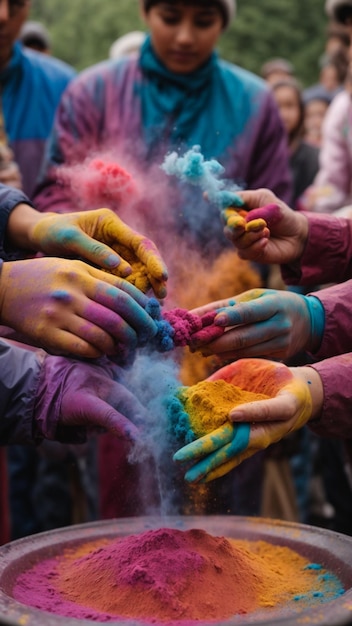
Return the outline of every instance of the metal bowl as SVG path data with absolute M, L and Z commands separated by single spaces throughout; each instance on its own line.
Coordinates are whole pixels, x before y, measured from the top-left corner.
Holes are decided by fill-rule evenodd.
M 295 613 L 285 608 L 263 610 L 243 616 L 236 616 L 220 622 L 198 622 L 199 626 L 211 625 L 224 626 L 242 625 L 271 626 L 295 626 L 299 625 L 330 626 L 343 626 L 352 625 L 352 538 L 344 535 L 316 527 L 274 520 L 259 518 L 224 516 L 186 516 L 182 517 L 153 518 L 147 517 L 117 519 L 73 526 L 43 533 L 15 541 L 0 548 L 0 624 L 11 626 L 79 626 L 83 624 L 97 625 L 97 621 L 70 618 L 49 613 L 22 604 L 13 599 L 12 590 L 17 577 L 38 562 L 61 554 L 67 548 L 74 548 L 83 543 L 103 538 L 113 538 L 142 533 L 147 530 L 161 528 L 173 528 L 181 530 L 200 528 L 213 535 L 253 541 L 263 540 L 272 544 L 283 545 L 292 549 L 313 562 L 317 562 L 339 578 L 346 590 L 345 594 L 336 599 Z M 122 619 L 108 622 L 111 626 L 145 626 L 146 622 Z M 180 626 L 185 625 L 184 621 L 180 621 Z

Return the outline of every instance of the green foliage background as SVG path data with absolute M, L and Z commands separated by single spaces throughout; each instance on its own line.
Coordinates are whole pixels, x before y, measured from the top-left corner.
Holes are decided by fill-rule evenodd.
M 279 56 L 289 59 L 294 65 L 297 75 L 305 86 L 316 82 L 319 70 L 318 61 L 324 49 L 327 21 L 324 11 L 324 0 L 237 0 L 237 17 L 220 41 L 219 52 L 227 59 L 259 74 L 261 65 L 269 58 Z M 43 22 L 50 31 L 53 42 L 53 54 L 69 63 L 80 70 L 108 57 L 110 46 L 117 37 L 132 30 L 146 30 L 140 17 L 138 0 L 32 0 L 31 18 Z

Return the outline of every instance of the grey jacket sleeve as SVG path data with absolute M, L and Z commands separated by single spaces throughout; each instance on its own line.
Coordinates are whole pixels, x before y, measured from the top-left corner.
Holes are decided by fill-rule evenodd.
M 11 212 L 18 204 L 23 203 L 29 204 L 30 206 L 34 206 L 23 192 L 7 186 L 0 183 L 0 258 L 7 260 L 18 258 L 20 255 L 18 250 L 11 250 L 6 244 L 6 232 L 8 219 Z
M 0 339 L 0 445 L 19 443 L 24 444 L 35 443 L 35 435 L 33 428 L 34 405 L 42 368 L 46 355 L 44 351 L 39 350 L 33 351 L 20 348 Z

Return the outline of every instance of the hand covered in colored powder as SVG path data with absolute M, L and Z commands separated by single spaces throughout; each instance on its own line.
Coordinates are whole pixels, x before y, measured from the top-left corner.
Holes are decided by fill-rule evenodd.
M 308 234 L 308 222 L 304 215 L 291 209 L 270 191 L 265 189 L 237 192 L 249 212 L 236 215 L 236 211 L 228 208 L 223 214 L 225 221 L 225 235 L 233 242 L 241 258 L 264 263 L 281 264 L 293 262 L 301 257 Z
M 82 357 L 94 358 L 104 354 L 117 355 L 123 359 L 129 358 L 137 346 L 143 345 L 157 333 L 157 326 L 145 309 L 149 301 L 143 293 L 121 278 L 94 268 L 80 261 L 44 257 L 4 263 L 0 275 L 0 318 L 2 323 L 9 326 L 24 335 L 31 342 L 55 353 L 70 354 Z
M 208 482 L 227 473 L 247 458 L 303 426 L 313 416 L 313 407 L 312 394 L 317 395 L 318 400 L 314 400 L 314 416 L 321 410 L 323 394 L 321 380 L 316 371 L 309 367 L 295 368 L 288 368 L 284 364 L 260 359 L 242 359 L 222 368 L 206 380 L 224 380 L 245 390 L 268 395 L 268 399 L 255 401 L 237 406 L 229 413 L 229 422 L 215 431 L 202 437 L 178 450 L 173 457 L 177 463 L 192 463 L 184 478 L 191 483 Z
M 142 435 L 137 426 L 146 423 L 147 412 L 130 391 L 117 381 L 119 370 L 105 358 L 89 363 L 68 358 L 53 356 L 45 356 L 36 397 L 34 416 L 34 431 L 36 440 L 44 438 L 73 443 L 85 441 L 87 431 L 107 431 L 116 436 L 135 442 L 139 441 Z
M 29 239 L 32 248 L 50 255 L 80 257 L 112 273 L 125 278 L 130 282 L 134 284 L 145 293 L 152 287 L 156 296 L 162 299 L 166 294 L 166 283 L 168 276 L 166 267 L 156 246 L 152 241 L 136 232 L 126 224 L 111 210 L 103 208 L 92 211 L 86 211 L 61 215 L 52 213 L 41 216 L 30 232 Z
M 200 350 L 204 356 L 215 354 L 223 360 L 228 362 L 237 358 L 263 356 L 282 359 L 292 356 L 303 350 L 314 351 L 319 346 L 324 326 L 324 310 L 319 300 L 313 296 L 304 296 L 288 291 L 281 291 L 266 289 L 253 289 L 232 298 L 215 302 L 194 310 L 200 316 L 205 315 L 209 310 L 217 311 L 213 324 L 218 327 L 222 327 L 225 332 L 221 337 L 210 343 L 205 341 L 193 341 L 192 348 Z

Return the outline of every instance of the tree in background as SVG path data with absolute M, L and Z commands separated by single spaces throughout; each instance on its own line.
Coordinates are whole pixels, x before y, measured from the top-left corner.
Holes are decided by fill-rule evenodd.
M 221 40 L 220 52 L 225 58 L 258 74 L 261 66 L 270 57 L 283 57 L 289 59 L 294 65 L 297 75 L 306 87 L 316 81 L 319 69 L 318 62 L 324 48 L 327 24 L 323 0 L 238 0 L 238 10 L 236 19 Z M 53 42 L 53 54 L 69 63 L 80 70 L 108 57 L 110 46 L 116 38 L 132 30 L 144 30 L 144 25 L 140 18 L 138 0 L 49 0 L 32 0 L 31 18 L 43 22 L 49 29 Z

